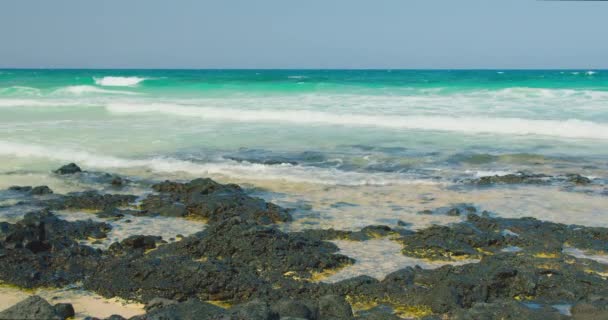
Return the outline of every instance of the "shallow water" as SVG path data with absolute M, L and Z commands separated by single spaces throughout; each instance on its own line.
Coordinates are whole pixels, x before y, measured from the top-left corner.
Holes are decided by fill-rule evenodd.
M 452 262 L 432 261 L 404 256 L 401 252 L 402 246 L 399 244 L 389 239 L 372 239 L 361 243 L 345 240 L 339 240 L 333 241 L 340 249 L 340 253 L 355 259 L 355 263 L 322 280 L 324 282 L 336 282 L 357 276 L 364 275 L 373 277 L 379 280 L 383 280 L 386 275 L 404 268 L 419 266 L 426 269 L 434 269 L 448 264 L 453 265 L 459 265 L 478 262 L 480 260 L 471 259 Z

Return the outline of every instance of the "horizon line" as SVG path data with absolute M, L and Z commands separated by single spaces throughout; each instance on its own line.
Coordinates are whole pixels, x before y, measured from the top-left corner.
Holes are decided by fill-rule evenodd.
M 374 71 L 459 71 L 493 71 L 497 70 L 514 71 L 555 71 L 586 70 L 591 71 L 595 70 L 602 71 L 608 71 L 608 67 L 595 68 L 591 67 L 571 68 L 572 67 L 564 68 L 557 67 L 551 68 L 497 68 L 493 67 L 489 68 L 404 68 L 381 68 L 377 67 L 369 68 L 285 68 L 234 68 L 230 67 L 226 68 L 196 68 L 188 67 L 166 68 L 117 67 L 40 67 L 0 67 L 0 70 L 157 70 L 161 71 L 166 70 L 189 70 L 212 71 L 290 71 L 294 70 L 303 71 L 321 71 L 325 70 L 348 71 L 361 71 L 365 70 Z

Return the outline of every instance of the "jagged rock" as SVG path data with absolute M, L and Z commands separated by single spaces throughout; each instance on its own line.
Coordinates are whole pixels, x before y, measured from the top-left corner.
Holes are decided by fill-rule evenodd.
M 71 318 L 75 316 L 75 311 L 72 305 L 73 304 L 65 303 L 59 303 L 55 305 L 54 306 L 55 312 L 61 319 Z
M 32 296 L 3 311 L 0 312 L 0 319 L 31 319 L 38 320 L 43 319 L 47 320 L 58 319 L 62 320 L 74 315 L 73 314 L 73 307 L 69 304 L 61 304 L 54 307 L 41 297 L 37 296 Z M 69 309 L 71 308 L 72 315 L 69 315 Z
M 224 309 L 202 301 L 194 299 L 190 299 L 183 302 L 171 301 L 164 299 L 153 299 L 146 307 L 147 314 L 133 317 L 129 320 L 195 320 L 215 320 L 222 319 L 222 316 L 226 314 Z
M 53 191 L 47 186 L 38 186 L 34 187 L 28 186 L 10 186 L 8 190 L 26 193 L 30 195 L 34 195 L 38 196 L 42 195 L 53 194 Z
M 318 303 L 319 313 L 319 319 L 334 319 L 338 320 L 347 319 L 354 319 L 351 306 L 343 299 L 345 298 L 335 295 L 328 295 L 320 298 Z
M 0 223 L 0 248 L 3 252 L 0 256 L 0 280 L 27 288 L 31 288 L 39 286 L 61 286 L 82 279 L 88 271 L 94 268 L 99 260 L 101 255 L 99 251 L 87 246 L 79 245 L 76 239 L 97 238 L 103 238 L 110 229 L 108 224 L 89 221 L 79 221 L 69 222 L 58 218 L 48 211 L 28 212 L 23 219 L 15 224 Z
M 392 234 L 396 234 L 396 231 L 392 230 L 390 227 L 382 225 L 373 225 L 362 228 L 360 231 L 349 231 L 330 229 L 307 229 L 294 234 L 300 234 L 306 237 L 322 240 L 329 240 L 342 239 L 356 241 L 364 241 L 376 238 L 386 237 Z
M 166 241 L 162 241 L 162 237 L 158 236 L 135 235 L 129 237 L 125 239 L 120 242 L 115 242 L 109 247 L 109 251 L 116 253 L 123 252 L 131 252 L 134 250 L 139 250 L 144 251 L 154 249 L 157 247 L 157 244 L 166 243 Z
M 495 319 L 516 320 L 520 319 L 535 320 L 564 320 L 570 318 L 561 314 L 556 310 L 548 306 L 536 308 L 538 309 L 528 307 L 521 303 L 514 301 L 500 301 L 495 303 L 475 303 L 471 308 L 458 310 L 454 315 L 452 319 L 457 320 L 490 320 Z
M 111 209 L 117 207 L 127 206 L 136 200 L 138 198 L 134 195 L 114 194 L 102 194 L 96 191 L 86 191 L 82 192 L 76 192 L 70 193 L 37 203 L 42 206 L 45 206 L 53 210 L 77 209 L 102 210 Z
M 151 214 L 156 214 L 172 216 L 187 216 L 205 219 L 212 223 L 221 221 L 233 217 L 240 217 L 254 220 L 262 224 L 291 221 L 291 216 L 287 210 L 258 198 L 248 196 L 239 186 L 232 184 L 222 185 L 210 179 L 196 179 L 186 183 L 180 183 L 168 181 L 152 186 L 159 194 L 149 195 L 142 203 L 142 208 Z
M 272 310 L 279 315 L 282 319 L 288 317 L 298 318 L 311 320 L 316 319 L 316 310 L 311 310 L 310 306 L 305 303 L 299 301 L 287 299 L 283 299 L 272 305 Z
M 271 309 L 268 303 L 258 300 L 253 300 L 246 303 L 232 307 L 229 311 L 230 316 L 230 320 L 279 320 L 279 315 Z
M 71 174 L 82 172 L 81 168 L 74 163 L 70 163 L 70 164 L 65 165 L 54 171 L 54 173 L 62 175 L 66 175 Z

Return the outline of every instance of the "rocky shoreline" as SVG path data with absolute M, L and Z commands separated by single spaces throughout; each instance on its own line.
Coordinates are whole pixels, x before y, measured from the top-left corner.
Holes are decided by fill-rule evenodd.
M 9 189 L 17 202 L 9 205 L 13 211 L 23 211 L 23 217 L 15 223 L 0 222 L 0 280 L 3 284 L 29 289 L 75 285 L 107 297 L 117 297 L 146 304 L 146 313 L 131 319 L 527 319 L 608 319 L 608 266 L 586 256 L 573 256 L 565 249 L 574 248 L 599 255 L 608 254 L 608 229 L 553 223 L 530 218 L 513 219 L 497 218 L 470 205 L 462 205 L 430 211 L 424 214 L 462 215 L 466 220 L 447 226 L 435 226 L 415 231 L 405 228 L 407 221 L 398 226 L 368 226 L 359 231 L 325 230 L 282 231 L 279 226 L 293 219 L 289 209 L 251 196 L 237 184 L 221 184 L 205 177 L 187 182 L 167 181 L 153 184 L 149 193 L 143 196 L 89 190 L 57 195 L 47 186 L 16 186 Z M 357 262 L 339 253 L 339 248 L 328 240 L 364 241 L 376 238 L 388 238 L 401 244 L 405 256 L 444 262 L 472 259 L 478 262 L 455 266 L 448 265 L 432 270 L 411 266 L 392 273 L 380 280 L 365 275 L 330 284 L 322 282 L 325 277 Z M 156 234 L 134 235 L 113 244 L 106 249 L 95 248 L 82 241 L 94 242 L 106 238 L 112 227 L 110 223 L 131 216 L 163 216 L 204 221 L 208 225 L 199 232 L 176 239 L 163 239 Z M 52 304 L 39 297 L 33 296 L 1 312 L 0 319 L 65 319 L 75 314 L 70 304 Z M 559 179 L 575 184 L 589 184 L 589 179 L 576 175 L 555 178 L 539 175 L 519 175 L 483 178 L 470 183 L 481 185 L 509 183 L 543 183 L 548 179 Z M 109 222 L 63 220 L 55 213 L 62 210 L 86 211 Z M 127 178 L 97 172 L 100 180 L 117 192 L 130 183 Z M 57 169 L 54 174 L 69 176 L 89 174 L 73 163 Z M 107 319 L 124 319 L 118 314 Z

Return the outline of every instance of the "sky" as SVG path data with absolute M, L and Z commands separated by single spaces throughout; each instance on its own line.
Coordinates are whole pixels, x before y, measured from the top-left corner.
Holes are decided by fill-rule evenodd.
M 608 69 L 608 1 L 466 0 L 221 0 L 0 0 L 0 68 L 321 68 L 390 68 L 441 69 L 476 68 L 487 69 L 550 68 Z

